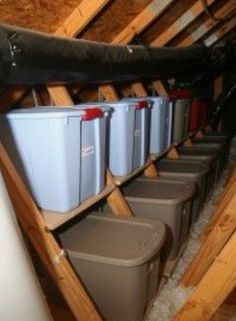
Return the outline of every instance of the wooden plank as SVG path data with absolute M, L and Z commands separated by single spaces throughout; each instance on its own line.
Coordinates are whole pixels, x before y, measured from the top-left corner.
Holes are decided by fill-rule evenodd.
M 113 39 L 112 43 L 115 44 L 123 44 L 123 45 L 127 44 L 131 42 L 135 36 L 139 34 L 145 29 L 157 18 L 161 15 L 163 11 L 167 9 L 172 2 L 175 2 L 172 0 L 154 0 L 138 15 Z
M 201 279 L 211 265 L 226 243 L 236 228 L 236 193 L 235 193 L 225 208 L 208 236 L 204 242 L 201 246 L 198 252 L 194 258 L 192 262 L 184 274 L 181 280 L 181 285 L 188 286 L 195 286 Z
M 116 187 L 113 192 L 108 195 L 107 200 L 108 203 L 113 212 L 113 214 L 118 215 L 116 216 L 130 217 L 134 216 L 131 209 L 126 201 L 119 188 L 117 187 Z M 107 179 L 108 183 L 112 185 L 113 183 L 114 185 L 115 181 L 112 175 L 111 175 L 108 170 Z
M 45 225 L 44 219 L 39 211 L 6 153 L 1 144 L 0 147 L 0 167 L 17 217 L 25 233 L 29 238 L 33 246 L 44 264 L 46 268 L 68 304 L 77 320 L 84 321 L 103 321 L 83 287 L 79 279 L 72 268 L 62 250 L 58 245 L 52 234 Z
M 77 216 L 97 202 L 102 199 L 108 196 L 111 192 L 115 190 L 115 186 L 114 184 L 112 185 L 107 185 L 102 192 L 97 195 L 91 197 L 86 200 L 80 204 L 80 205 L 73 209 L 65 213 L 61 213 L 50 211 L 46 211 L 42 210 L 42 214 L 45 220 L 47 227 L 51 230 L 53 230 L 57 228 L 65 223 L 71 219 Z
M 153 162 L 144 170 L 144 174 L 146 177 L 153 178 L 157 178 L 159 176 L 159 172 L 157 168 Z
M 192 22 L 204 12 L 204 9 L 201 3 L 201 1 L 197 1 L 191 8 L 184 13 L 181 17 L 177 19 L 175 23 L 173 24 L 154 40 L 152 41 L 151 45 L 154 46 L 164 46 L 177 35 L 182 31 Z M 208 0 L 208 5 L 209 5 L 213 4 L 216 0 Z
M 214 45 L 217 42 L 224 36 L 228 33 L 235 27 L 236 27 L 236 16 L 234 16 L 228 21 L 223 24 L 224 25 L 220 27 L 206 39 L 204 40 L 204 44 L 209 47 L 210 46 Z
M 217 204 L 211 219 L 210 221 L 205 228 L 200 237 L 200 239 L 203 243 L 204 242 L 214 227 L 222 213 L 222 212 L 225 208 L 232 197 L 236 192 L 236 181 L 230 182 L 232 181 L 230 181 L 228 186 L 226 186 L 224 191 L 219 200 L 217 203 Z
M 73 11 L 61 24 L 59 28 L 56 30 L 55 35 L 69 37 L 76 37 L 88 24 L 104 7 L 110 0 L 88 0 L 90 1 L 83 0 Z
M 112 101 L 119 100 L 119 97 L 114 87 L 115 86 L 109 85 L 101 85 L 100 87 L 99 85 L 99 90 L 107 102 L 108 101 Z
M 193 145 L 192 139 L 190 138 L 188 138 L 184 141 L 183 146 L 188 147 L 192 147 Z
M 171 321 L 207 321 L 225 300 L 231 292 L 235 286 L 236 274 L 236 231 L 234 233 L 218 257 L 216 257 L 214 262 L 211 267 L 189 297 L 182 308 Z
M 167 91 L 164 86 L 162 82 L 158 80 L 154 81 L 153 80 L 152 84 L 155 90 L 160 96 L 163 95 L 167 95 Z
M 166 157 L 172 159 L 176 159 L 180 158 L 180 156 L 176 147 L 175 146 L 173 147 L 172 148 L 167 154 Z
M 133 82 L 131 86 L 133 91 L 137 97 L 143 97 L 148 96 L 147 92 L 142 83 L 140 82 Z
M 59 106 L 63 106 L 70 107 L 74 105 L 74 104 L 66 88 L 62 86 L 48 86 L 47 88 L 51 98 L 55 104 L 55 105 Z
M 220 21 L 211 20 L 213 19 L 209 18 L 197 28 L 189 35 L 183 39 L 179 44 L 178 42 L 178 47 L 181 47 L 190 45 L 196 42 L 202 38 L 205 34 L 213 29 L 219 22 Z M 218 9 L 215 14 L 217 17 L 221 17 L 226 16 L 235 9 L 235 1 L 227 1 L 223 6 Z
M 216 101 L 219 96 L 222 92 L 223 86 L 223 78 L 224 77 L 220 76 L 216 78 L 215 77 L 214 84 L 214 101 Z

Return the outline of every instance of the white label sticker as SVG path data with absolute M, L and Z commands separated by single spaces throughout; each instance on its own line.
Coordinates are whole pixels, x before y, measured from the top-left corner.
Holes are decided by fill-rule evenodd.
M 136 129 L 135 132 L 135 137 L 138 136 L 140 136 L 141 130 L 140 129 Z
M 218 40 L 218 38 L 216 34 L 213 34 L 207 38 L 204 42 L 206 46 L 210 46 Z
M 88 146 L 83 148 L 82 148 L 81 152 L 82 150 L 82 158 L 87 157 L 94 153 L 94 146 Z
M 191 11 L 188 11 L 178 19 L 174 24 L 178 31 L 180 31 L 184 29 L 189 23 L 193 21 L 194 17 L 194 16 Z
M 197 28 L 193 33 L 192 31 L 192 37 L 194 41 L 196 41 L 204 35 L 207 31 L 208 30 L 206 26 L 202 25 L 201 26 Z

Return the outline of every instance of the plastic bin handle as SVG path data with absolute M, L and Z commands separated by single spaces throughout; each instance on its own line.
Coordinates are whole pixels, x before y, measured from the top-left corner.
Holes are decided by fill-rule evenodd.
M 136 107 L 136 109 L 140 109 L 149 108 L 149 102 L 144 100 L 142 101 L 138 101 Z
M 89 108 L 84 110 L 85 114 L 81 116 L 81 119 L 85 121 L 91 120 L 97 118 L 101 118 L 103 115 L 103 113 L 101 109 L 99 108 Z

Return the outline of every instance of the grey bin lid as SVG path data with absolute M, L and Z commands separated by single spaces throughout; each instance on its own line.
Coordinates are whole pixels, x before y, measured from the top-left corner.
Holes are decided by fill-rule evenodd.
M 14 110 L 2 115 L 1 118 L 4 119 L 40 119 L 57 118 L 78 117 L 84 115 L 84 111 L 82 110 L 76 110 L 71 108 L 61 107 L 35 107 L 33 108 L 25 108 Z
M 209 166 L 208 166 L 205 161 L 204 165 L 201 161 L 190 160 L 178 159 L 164 159 L 159 162 L 158 162 L 157 166 L 161 173 L 170 174 L 174 173 L 174 174 L 182 176 L 180 175 L 184 174 L 190 177 L 197 177 L 201 176 L 206 175 L 209 170 Z
M 183 158 L 189 159 L 204 160 L 211 162 L 217 157 L 217 154 L 212 154 L 202 151 L 198 151 L 194 150 L 192 151 L 188 149 L 178 149 L 178 151 L 180 155 L 180 157 L 185 157 Z
M 97 106 L 110 109 L 109 108 L 109 107 L 116 108 L 136 108 L 137 104 L 133 102 L 124 102 L 118 101 L 120 102 L 114 101 L 107 102 L 107 101 L 105 102 L 99 102 L 85 103 L 77 105 L 74 106 L 77 108 L 82 107 L 93 106 Z
M 100 216 L 90 214 L 85 218 L 62 234 L 60 236 L 64 247 L 72 257 L 106 264 L 129 267 L 141 265 L 146 262 L 159 252 L 165 240 L 166 227 L 163 223 L 156 221 L 152 221 L 134 218 L 122 218 L 98 217 Z
M 204 148 L 203 149 L 201 148 L 195 147 L 197 148 L 189 147 L 180 147 L 179 146 L 178 151 L 181 155 L 198 156 L 202 156 L 211 157 L 209 158 L 213 159 L 217 157 L 217 151 L 214 149 L 208 150 Z
M 219 152 L 221 151 L 224 146 L 224 144 L 223 143 L 219 143 L 207 141 L 194 140 L 194 147 L 197 146 L 195 147 L 209 148 L 213 148 Z
M 173 205 L 178 204 L 184 202 L 192 197 L 195 191 L 195 184 L 191 182 L 187 182 L 164 180 L 160 180 L 141 178 L 134 181 L 124 188 L 123 189 L 124 194 L 128 200 L 132 201 L 132 200 L 149 203 L 156 204 L 169 205 Z

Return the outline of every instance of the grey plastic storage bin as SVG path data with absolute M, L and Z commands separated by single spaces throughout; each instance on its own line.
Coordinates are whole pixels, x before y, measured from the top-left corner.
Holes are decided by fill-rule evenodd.
M 220 157 L 219 161 L 220 165 L 219 164 L 221 174 L 223 170 L 225 165 L 225 151 L 224 144 L 221 142 L 211 142 L 213 141 L 198 138 L 194 138 L 193 143 L 194 143 L 193 145 L 194 147 L 209 148 L 213 148 L 219 153 Z
M 207 195 L 209 194 L 215 182 L 216 176 L 216 161 L 217 155 L 216 151 L 213 150 L 212 154 L 204 150 L 197 150 L 190 147 L 180 147 L 178 148 L 178 152 L 179 154 L 181 159 L 186 160 L 193 160 L 207 162 L 208 165 L 210 170 L 209 173 L 209 180 L 207 186 Z
M 202 138 L 194 138 L 194 142 L 199 143 L 217 143 L 221 144 L 223 151 L 223 163 L 224 167 L 226 165 L 229 153 L 230 145 L 230 140 L 227 138 L 223 136 L 209 135 Z
M 190 180 L 195 182 L 197 187 L 197 192 L 194 198 L 193 202 L 192 221 L 196 221 L 198 219 L 200 212 L 203 207 L 204 201 L 206 197 L 207 175 L 209 175 L 209 166 L 205 163 L 197 161 L 176 159 L 162 159 L 158 164 L 158 169 L 160 173 L 160 176 L 166 178 L 170 179 L 185 180 Z
M 95 153 L 97 158 L 104 162 L 104 149 L 100 140 L 103 140 L 105 136 L 105 123 L 103 119 L 101 109 L 99 121 L 95 120 L 90 122 L 89 128 L 93 124 L 96 129 L 92 135 L 89 129 L 85 129 L 86 135 L 90 135 L 96 140 L 97 144 L 95 149 L 82 150 L 82 156 L 80 152 L 85 141 L 82 131 L 83 126 L 82 123 L 87 123 L 87 121 L 83 121 L 88 115 L 86 110 L 78 110 L 66 108 L 46 107 L 39 107 L 35 108 L 14 110 L 2 116 L 0 123 L 1 129 L 0 134 L 2 142 L 19 172 L 30 190 L 37 204 L 43 209 L 52 211 L 63 212 L 70 210 L 74 207 L 78 206 L 81 201 L 81 197 L 91 195 L 97 193 L 103 188 L 104 182 L 104 172 L 97 175 L 92 167 L 91 171 L 93 175 L 92 180 L 89 173 L 90 169 L 84 162 L 83 153 L 91 154 Z M 80 173 L 83 169 L 87 170 L 86 177 Z M 105 165 L 101 164 L 97 169 L 97 173 Z M 101 136 L 95 138 L 100 132 Z M 85 155 L 86 161 L 89 160 Z
M 150 116 L 152 103 L 150 99 L 146 99 L 142 97 L 143 98 L 123 98 L 122 101 L 132 102 L 136 102 L 137 104 L 135 112 L 135 145 L 133 163 L 133 168 L 135 169 L 144 165 L 148 159 L 150 140 Z
M 178 254 L 181 246 L 187 239 L 189 232 L 191 218 L 192 198 L 195 192 L 195 184 L 192 182 L 176 181 L 159 178 L 159 180 L 147 178 L 140 178 L 133 181 L 128 185 L 122 189 L 126 199 L 136 217 L 161 221 L 167 225 L 167 239 L 161 253 L 162 260 L 174 260 Z M 103 208 L 103 212 L 108 213 L 113 213 L 107 204 Z
M 181 158 L 185 159 L 189 159 L 193 156 L 199 157 L 199 158 L 204 156 L 205 155 L 212 158 L 212 163 L 211 168 L 214 173 L 214 184 L 215 182 L 216 184 L 220 177 L 221 173 L 221 158 L 219 150 L 213 147 L 209 147 L 203 146 L 202 148 L 199 144 L 199 146 L 194 145 L 190 147 L 179 147 L 178 150 L 181 156 Z
M 189 105 L 189 100 L 183 99 L 177 99 L 174 103 L 174 119 L 173 138 L 174 142 L 178 143 L 179 142 L 183 140 L 187 135 L 187 130 L 189 113 L 188 109 Z
M 91 296 L 101 313 L 106 320 L 127 321 L 140 321 L 143 317 L 148 304 L 152 300 L 156 293 L 158 284 L 159 254 L 165 239 L 165 225 L 159 222 L 153 222 L 135 219 L 126 219 L 102 217 L 95 215 L 88 215 L 88 216 L 66 231 L 60 234 L 63 246 L 67 250 L 70 259 L 74 267 L 88 292 Z

